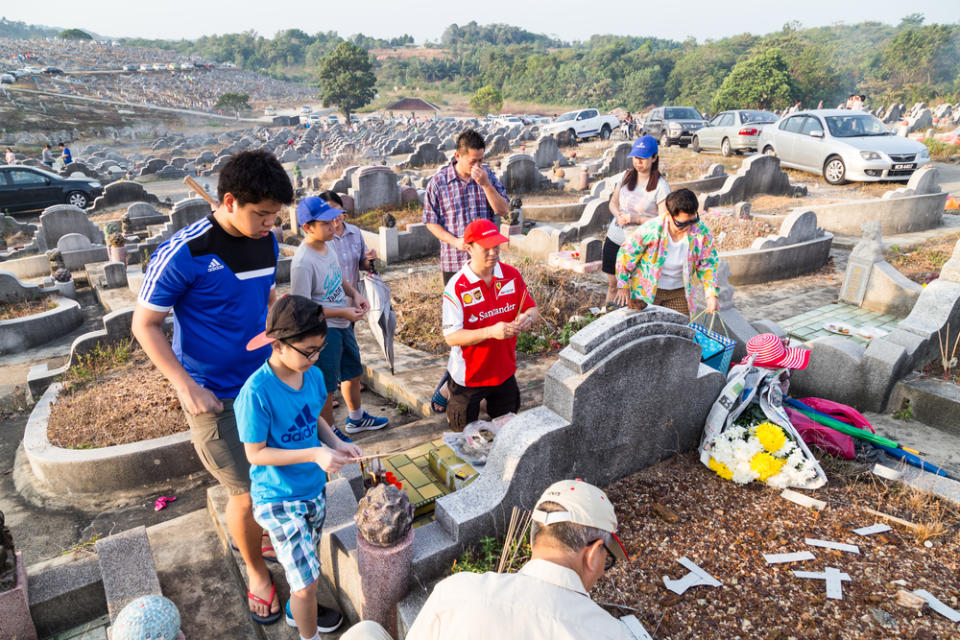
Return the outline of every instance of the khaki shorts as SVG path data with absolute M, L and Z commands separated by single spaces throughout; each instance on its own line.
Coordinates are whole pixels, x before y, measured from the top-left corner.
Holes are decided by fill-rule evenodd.
M 233 398 L 220 398 L 224 410 L 220 414 L 208 413 L 193 415 L 184 409 L 191 434 L 191 440 L 204 467 L 232 495 L 240 495 L 250 492 L 249 463 L 246 457 L 243 443 L 239 439 L 235 415 L 233 409 Z

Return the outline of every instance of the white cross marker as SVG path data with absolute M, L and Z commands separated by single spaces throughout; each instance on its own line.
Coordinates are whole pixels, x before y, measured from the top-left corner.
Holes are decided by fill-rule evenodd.
M 814 546 L 852 553 L 859 554 L 859 550 L 858 546 L 854 545 L 824 540 L 805 538 L 806 544 Z
M 663 575 L 663 581 L 668 589 L 678 594 L 682 594 L 691 587 L 703 585 L 717 587 L 723 584 L 697 565 L 685 557 L 681 557 L 678 562 L 691 571 L 681 579 L 674 580 Z
M 815 559 L 815 555 L 808 551 L 774 554 L 762 554 L 768 564 L 797 562 Z
M 870 526 L 854 529 L 853 532 L 862 536 L 867 536 L 886 532 L 892 530 L 889 525 L 878 523 Z
M 822 579 L 826 581 L 827 598 L 834 599 L 842 599 L 842 581 L 850 581 L 851 579 L 848 574 L 841 572 L 837 569 L 832 567 L 826 567 L 824 572 L 793 571 L 794 575 L 799 578 Z
M 960 622 L 960 612 L 953 609 L 939 600 L 934 596 L 925 590 L 920 589 L 913 592 L 914 594 L 924 598 L 933 610 L 947 618 L 952 622 Z

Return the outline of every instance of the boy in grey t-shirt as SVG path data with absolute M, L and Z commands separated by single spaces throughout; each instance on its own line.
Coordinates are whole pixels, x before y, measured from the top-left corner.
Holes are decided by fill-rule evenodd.
M 299 246 L 293 258 L 291 268 L 291 293 L 309 298 L 322 306 L 327 322 L 328 330 L 325 348 L 318 355 L 317 365 L 322 371 L 327 394 L 326 402 L 320 415 L 333 427 L 333 393 L 342 381 L 342 394 L 349 411 L 344 430 L 348 433 L 380 429 L 388 425 L 388 418 L 371 416 L 361 408 L 360 379 L 363 371 L 359 351 L 352 325 L 369 310 L 369 303 L 351 283 L 344 281 L 337 254 L 332 242 L 334 231 L 334 221 L 342 212 L 316 197 L 307 197 L 297 206 L 297 221 L 306 234 L 305 241 Z M 347 304 L 348 295 L 354 301 L 353 307 Z

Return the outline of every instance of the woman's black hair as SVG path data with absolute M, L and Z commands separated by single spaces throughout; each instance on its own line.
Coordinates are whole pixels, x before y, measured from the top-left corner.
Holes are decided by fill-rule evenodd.
M 330 189 L 319 194 L 320 198 L 329 204 L 335 204 L 342 209 L 344 205 L 340 195 Z
M 652 164 L 645 191 L 649 192 L 653 191 L 657 188 L 661 175 L 659 169 L 659 153 Z M 628 190 L 632 191 L 636 188 L 639 174 L 636 168 L 632 167 L 626 171 L 622 182 L 622 186 L 626 186 Z

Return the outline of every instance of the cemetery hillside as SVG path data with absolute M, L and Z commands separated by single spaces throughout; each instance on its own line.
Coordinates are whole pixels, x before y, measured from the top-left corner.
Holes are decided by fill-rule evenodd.
M 697 20 L 734 12 L 738 28 L 685 36 L 696 20 L 643 32 L 657 11 L 637 5 L 630 16 L 604 15 L 597 34 L 548 36 L 556 3 L 536 3 L 536 22 L 485 6 L 392 6 L 384 33 L 365 4 L 260 6 L 240 1 L 226 8 L 234 22 L 206 20 L 204 4 L 179 14 L 176 2 L 97 17 L 98 4 L 50 7 L 45 26 L 24 21 L 28 6 L 4 8 L 0 32 L 0 640 L 510 640 L 960 640 L 960 26 L 920 0 L 892 22 L 880 6 L 859 8 L 854 20 L 800 24 L 797 7 L 767 3 L 763 20 L 737 7 L 699 6 Z

